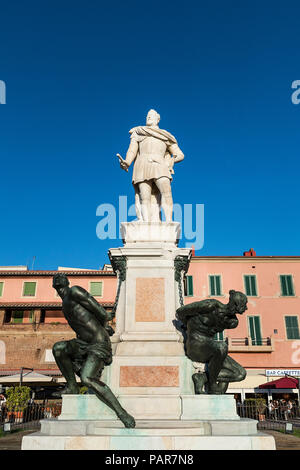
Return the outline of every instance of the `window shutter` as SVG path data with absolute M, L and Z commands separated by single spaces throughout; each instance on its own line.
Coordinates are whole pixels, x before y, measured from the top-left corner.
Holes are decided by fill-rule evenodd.
M 286 329 L 287 339 L 300 339 L 299 333 L 298 320 L 297 316 L 286 316 L 285 319 Z
M 23 295 L 24 296 L 35 296 L 36 288 L 36 282 L 24 282 Z
M 4 282 L 0 282 L 0 298 L 3 294 L 3 292 Z
M 251 277 L 251 294 L 252 296 L 256 296 L 257 295 L 256 288 L 256 278 L 253 274 Z
M 221 289 L 220 276 L 215 276 L 216 286 L 216 295 L 221 295 Z
M 250 283 L 249 276 L 246 275 L 244 278 L 245 283 L 245 287 L 246 295 L 251 295 L 250 292 Z
M 193 276 L 186 276 L 187 278 L 187 296 L 193 296 Z
M 102 286 L 103 288 L 102 282 L 91 282 L 90 285 L 90 294 L 93 296 L 102 296 L 102 290 L 103 292 Z
M 12 314 L 11 322 L 14 323 L 22 323 L 23 321 L 23 317 L 24 313 L 25 312 L 21 311 L 16 310 L 18 311 L 13 311 Z
M 214 276 L 210 276 L 210 293 L 211 295 L 215 295 L 215 289 Z
M 293 276 L 290 275 L 286 276 L 287 283 L 287 287 L 288 295 L 294 295 L 294 291 L 293 286 L 292 277 Z

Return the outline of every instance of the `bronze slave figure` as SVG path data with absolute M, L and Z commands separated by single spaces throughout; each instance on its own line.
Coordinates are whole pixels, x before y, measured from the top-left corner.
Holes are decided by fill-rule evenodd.
M 60 394 L 79 394 L 79 388 L 74 374 L 79 376 L 83 385 L 91 389 L 101 401 L 113 410 L 126 427 L 130 428 L 135 427 L 135 420 L 122 407 L 110 388 L 99 379 L 105 366 L 112 364 L 112 350 L 109 336 L 114 332 L 106 323 L 111 319 L 109 314 L 86 290 L 79 286 L 69 287 L 69 281 L 64 273 L 58 273 L 53 278 L 53 286 L 62 299 L 62 307 L 63 313 L 70 326 L 76 333 L 76 338 L 66 341 L 61 341 L 54 344 L 53 353 L 58 366 L 66 380 L 66 386 Z
M 205 393 L 204 388 L 210 394 L 224 394 L 226 391 L 230 382 L 236 382 L 244 380 L 246 376 L 246 372 L 244 368 L 228 355 L 228 347 L 225 341 L 217 341 L 214 337 L 216 333 L 229 329 L 236 328 L 238 324 L 238 319 L 236 314 L 243 314 L 247 309 L 247 299 L 246 295 L 238 291 L 230 290 L 229 295 L 229 301 L 226 305 L 215 299 L 208 299 L 191 303 L 176 310 L 176 318 L 182 322 L 182 327 L 185 331 L 186 340 L 185 341 L 186 355 L 194 362 L 206 363 L 206 371 L 195 373 L 192 377 L 196 394 L 200 394 Z

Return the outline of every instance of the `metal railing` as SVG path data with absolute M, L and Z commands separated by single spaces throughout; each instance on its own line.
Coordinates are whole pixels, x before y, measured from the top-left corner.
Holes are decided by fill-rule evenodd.
M 3 430 L 7 429 L 11 430 L 16 429 L 20 429 L 24 430 L 29 429 L 40 429 L 40 420 L 52 418 L 52 419 L 56 418 L 60 415 L 61 411 L 61 401 L 51 402 L 46 403 L 36 403 L 28 404 L 25 408 L 15 407 L 12 409 L 8 409 L 5 405 L 0 408 L 0 425 Z
M 265 403 L 249 403 L 237 404 L 237 414 L 242 418 L 248 418 L 258 420 L 258 429 L 272 429 L 276 430 L 285 429 L 286 423 L 288 422 L 292 423 L 294 427 L 300 427 L 300 407 L 294 402 L 273 401 L 269 404 Z

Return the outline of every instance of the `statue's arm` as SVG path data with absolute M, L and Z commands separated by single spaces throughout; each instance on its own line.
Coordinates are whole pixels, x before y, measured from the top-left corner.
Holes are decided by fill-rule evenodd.
M 226 322 L 225 330 L 226 329 L 233 329 L 237 327 L 239 322 L 239 321 L 235 314 L 234 316 L 230 317 L 227 317 Z
M 179 148 L 178 144 L 171 144 L 168 149 L 169 153 L 173 156 L 174 160 L 174 164 L 175 163 L 182 161 L 184 159 L 184 155 L 180 148 Z
M 177 309 L 176 313 L 176 317 L 180 320 L 181 320 L 185 325 L 189 318 L 193 316 L 205 314 L 206 315 L 214 311 L 216 307 L 216 301 L 212 300 L 202 300 L 204 301 L 194 302 L 186 305 Z
M 100 322 L 103 326 L 109 319 L 106 310 L 84 289 L 78 286 L 74 286 L 71 288 L 72 294 L 72 299 L 77 302 L 83 307 L 93 314 Z
M 127 165 L 129 167 L 136 157 L 138 152 L 138 142 L 132 136 L 131 141 L 126 155 L 125 162 Z

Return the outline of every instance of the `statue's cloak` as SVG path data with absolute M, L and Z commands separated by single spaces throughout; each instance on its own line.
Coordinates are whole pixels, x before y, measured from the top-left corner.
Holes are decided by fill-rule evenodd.
M 177 144 L 177 140 L 176 139 L 172 134 L 165 130 L 158 128 L 153 128 L 149 126 L 139 126 L 131 129 L 129 132 L 131 134 L 131 138 L 135 138 L 138 142 L 140 142 L 145 139 L 144 138 L 148 137 L 152 137 L 157 138 L 165 142 L 168 146 L 173 144 Z

